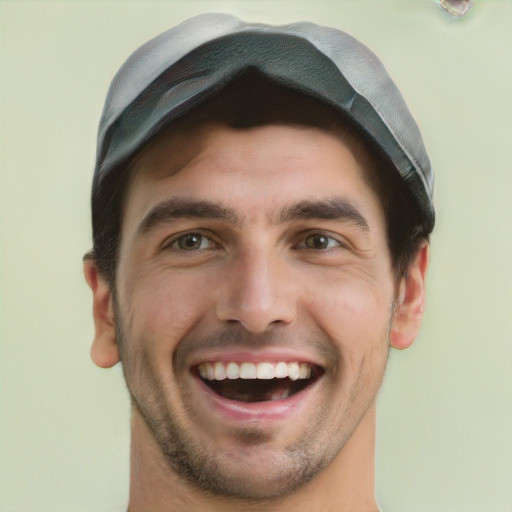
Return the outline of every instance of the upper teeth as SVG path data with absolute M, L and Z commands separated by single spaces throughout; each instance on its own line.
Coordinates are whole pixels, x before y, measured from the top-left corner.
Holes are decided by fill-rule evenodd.
M 307 379 L 311 376 L 312 367 L 309 363 L 289 362 L 276 362 L 278 363 L 264 362 L 255 363 L 249 362 L 230 362 L 226 363 L 222 362 L 206 362 L 198 365 L 198 371 L 201 377 L 206 380 L 243 379 L 263 379 L 284 378 L 288 377 L 292 380 Z

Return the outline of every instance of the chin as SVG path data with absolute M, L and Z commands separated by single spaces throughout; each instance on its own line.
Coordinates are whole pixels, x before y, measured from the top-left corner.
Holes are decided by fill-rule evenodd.
M 272 458 L 263 456 L 265 458 L 258 461 L 256 457 L 252 457 L 247 460 L 243 458 L 233 461 L 222 460 L 216 467 L 215 476 L 211 474 L 205 480 L 196 478 L 194 484 L 205 483 L 199 486 L 204 490 L 216 495 L 247 500 L 258 500 L 273 499 L 287 495 L 299 488 L 313 478 L 324 468 L 325 464 L 307 464 L 305 460 L 299 461 L 290 461 L 288 457 L 278 457 L 274 453 Z
M 244 429 L 237 441 L 228 444 L 220 443 L 208 447 L 208 443 L 198 443 L 188 439 L 177 439 L 175 435 L 163 442 L 159 441 L 160 447 L 172 471 L 193 486 L 214 495 L 247 500 L 256 500 L 273 499 L 290 494 L 311 480 L 332 462 L 339 450 L 333 451 L 327 449 L 326 445 L 319 446 L 302 439 L 289 446 L 277 445 L 275 440 L 264 439 L 269 435 L 260 429 Z M 306 439 L 312 439 L 309 434 Z

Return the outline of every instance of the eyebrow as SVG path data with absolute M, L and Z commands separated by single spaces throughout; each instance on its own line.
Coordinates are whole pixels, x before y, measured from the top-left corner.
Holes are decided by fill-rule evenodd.
M 174 198 L 158 204 L 143 218 L 137 230 L 137 236 L 145 235 L 157 226 L 182 218 L 218 219 L 227 221 L 233 224 L 240 224 L 238 217 L 235 212 L 231 209 L 210 201 L 185 198 Z M 352 222 L 366 232 L 370 230 L 367 220 L 352 202 L 343 198 L 335 197 L 330 199 L 320 200 L 305 200 L 285 206 L 281 210 L 278 217 L 278 222 L 283 223 L 298 220 L 316 219 L 337 220 Z
M 364 231 L 370 231 L 369 224 L 365 217 L 353 203 L 345 198 L 335 197 L 330 199 L 317 201 L 318 200 L 305 200 L 285 207 L 281 212 L 279 221 L 284 222 L 303 219 L 319 219 L 348 221 L 354 223 Z
M 174 198 L 156 205 L 143 219 L 137 230 L 137 235 L 144 235 L 157 226 L 181 218 L 195 218 L 218 219 L 226 220 L 234 224 L 238 223 L 238 219 L 234 211 L 209 201 L 180 198 Z

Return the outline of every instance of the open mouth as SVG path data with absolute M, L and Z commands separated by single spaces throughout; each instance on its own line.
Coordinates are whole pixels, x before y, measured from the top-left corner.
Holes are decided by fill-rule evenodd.
M 318 366 L 300 362 L 279 362 L 275 363 L 265 362 L 254 363 L 250 362 L 205 362 L 196 367 L 197 373 L 203 382 L 215 393 L 227 399 L 245 402 L 261 402 L 285 399 L 305 389 L 314 383 L 324 371 Z

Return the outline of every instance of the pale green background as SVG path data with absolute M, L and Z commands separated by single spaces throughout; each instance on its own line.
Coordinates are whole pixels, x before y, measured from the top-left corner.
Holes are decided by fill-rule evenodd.
M 126 503 L 128 480 L 129 403 L 119 367 L 109 371 L 96 369 L 88 356 L 92 336 L 91 297 L 82 277 L 81 256 L 90 246 L 89 190 L 95 151 L 95 132 L 110 77 L 130 52 L 149 38 L 189 16 L 208 11 L 231 12 L 249 20 L 280 23 L 306 19 L 343 28 L 376 50 L 401 88 L 422 129 L 437 176 L 435 199 L 439 221 L 433 240 L 425 325 L 419 340 L 409 351 L 392 353 L 379 404 L 377 464 L 377 493 L 384 512 L 503 512 L 512 510 L 512 342 L 511 330 L 512 224 L 512 1 L 477 1 L 465 19 L 450 18 L 435 1 L 304 1 L 239 1 L 81 2 L 24 2 L 0 1 L 1 97 L 1 201 L 0 512 L 79 512 L 122 511 Z

